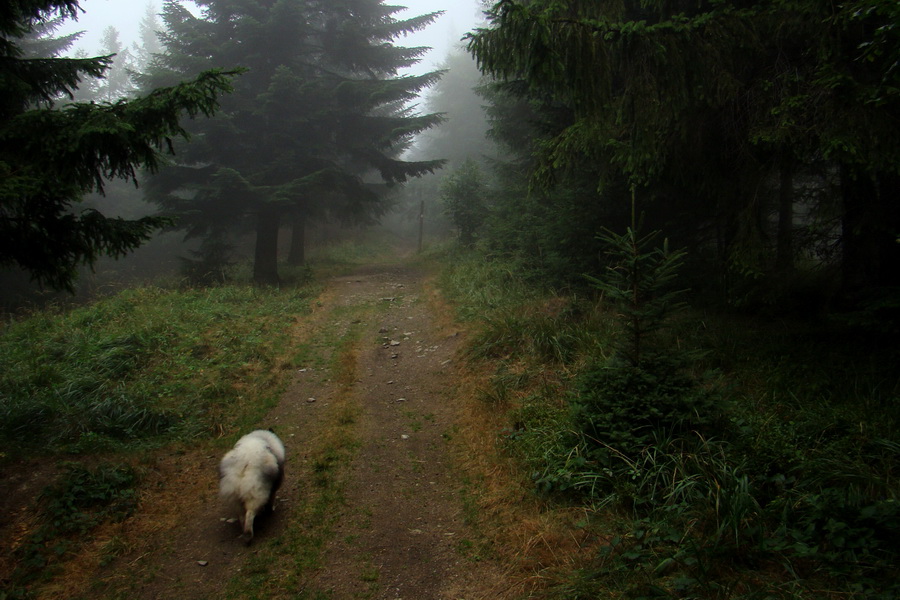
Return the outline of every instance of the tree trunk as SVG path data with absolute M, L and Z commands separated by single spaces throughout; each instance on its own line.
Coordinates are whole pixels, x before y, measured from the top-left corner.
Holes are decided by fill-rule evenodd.
M 305 264 L 305 242 L 306 238 L 305 233 L 306 217 L 302 212 L 298 212 L 293 215 L 292 222 L 292 232 L 290 248 L 288 258 L 288 264 L 296 266 L 300 266 Z
M 776 242 L 776 270 L 781 273 L 789 273 L 793 270 L 794 264 L 793 246 L 792 242 L 793 232 L 793 162 L 790 158 L 782 160 L 780 167 L 780 181 L 778 215 L 778 226 Z
M 732 292 L 734 275 L 730 267 L 733 259 L 733 254 L 738 236 L 739 227 L 737 223 L 736 211 L 734 206 L 727 205 L 724 201 L 719 201 L 716 210 L 716 243 L 717 263 L 720 285 L 720 294 L 723 302 L 729 302 Z
M 264 205 L 260 208 L 258 216 L 253 278 L 255 283 L 263 285 L 278 285 L 280 281 L 277 268 L 278 240 L 278 235 L 280 223 L 280 214 L 276 208 Z
M 842 229 L 842 286 L 844 295 L 850 299 L 857 297 L 868 288 L 895 286 L 900 285 L 900 244 L 897 239 L 900 228 L 900 204 L 897 200 L 900 189 L 900 177 L 893 174 L 880 173 L 874 175 L 852 171 L 848 166 L 841 170 L 841 189 L 843 202 Z

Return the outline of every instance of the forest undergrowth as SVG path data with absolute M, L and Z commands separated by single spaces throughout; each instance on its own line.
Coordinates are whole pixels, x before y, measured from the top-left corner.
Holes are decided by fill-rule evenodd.
M 472 369 L 486 374 L 482 383 L 471 386 L 481 417 L 496 422 L 495 452 L 513 458 L 520 481 L 495 494 L 494 503 L 515 511 L 522 501 L 522 485 L 540 502 L 541 519 L 510 554 L 533 584 L 529 597 L 575 600 L 601 598 L 896 598 L 900 593 L 895 571 L 900 559 L 900 511 L 897 469 L 900 446 L 896 347 L 886 338 L 850 328 L 838 321 L 752 316 L 690 308 L 658 312 L 651 306 L 627 304 L 638 289 L 627 278 L 627 262 L 638 258 L 627 246 L 617 271 L 626 292 L 617 299 L 608 281 L 578 294 L 546 290 L 513 262 L 469 252 L 444 254 L 440 288 L 472 331 L 467 352 Z M 543 554 L 541 540 L 565 540 L 574 542 Z M 644 344 L 642 358 L 634 360 L 635 327 Z M 523 520 L 509 519 L 505 529 L 526 527 Z M 503 537 L 503 525 L 494 522 L 494 536 Z

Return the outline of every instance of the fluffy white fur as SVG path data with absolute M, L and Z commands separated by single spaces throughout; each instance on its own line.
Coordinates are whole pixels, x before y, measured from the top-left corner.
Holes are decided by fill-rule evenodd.
M 273 432 L 266 430 L 256 430 L 240 438 L 232 450 L 225 454 L 219 465 L 220 479 L 220 498 L 234 509 L 240 511 L 243 536 L 249 545 L 253 537 L 253 524 L 255 518 L 264 507 L 273 511 L 276 492 L 280 486 L 284 475 L 285 450 L 281 441 Z

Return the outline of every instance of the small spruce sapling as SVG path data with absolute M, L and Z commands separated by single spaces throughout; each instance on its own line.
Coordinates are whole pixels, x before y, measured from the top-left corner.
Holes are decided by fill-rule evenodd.
M 644 361 L 648 339 L 665 327 L 667 319 L 685 304 L 677 299 L 685 291 L 665 289 L 676 278 L 684 253 L 668 251 L 668 240 L 664 240 L 662 248 L 650 248 L 660 232 L 653 232 L 642 237 L 639 232 L 629 227 L 625 235 L 618 235 L 608 231 L 597 238 L 614 248 L 610 253 L 619 259 L 616 265 L 607 268 L 606 279 L 589 278 L 593 285 L 604 293 L 607 299 L 616 306 L 626 332 L 625 338 L 617 349 L 619 353 L 631 366 L 640 367 Z
M 668 317 L 684 307 L 684 303 L 678 300 L 685 290 L 674 290 L 670 287 L 677 276 L 685 255 L 683 251 L 670 252 L 666 238 L 661 247 L 654 245 L 661 232 L 655 231 L 642 236 L 634 211 L 634 200 L 632 196 L 632 224 L 622 236 L 608 229 L 597 238 L 610 248 L 607 253 L 613 260 L 613 264 L 606 269 L 605 278 L 588 277 L 594 287 L 603 292 L 605 296 L 619 311 L 626 333 L 625 338 L 616 350 L 632 367 L 641 367 L 644 360 L 648 338 L 665 327 Z
M 642 235 L 633 210 L 631 227 L 622 236 L 607 230 L 598 237 L 611 248 L 608 253 L 613 260 L 603 278 L 588 277 L 593 285 L 604 293 L 606 300 L 613 304 L 620 315 L 625 335 L 617 346 L 613 359 L 585 370 L 576 381 L 576 397 L 573 403 L 575 421 L 587 443 L 601 452 L 594 457 L 601 458 L 609 447 L 618 453 L 634 456 L 651 442 L 654 431 L 663 430 L 675 433 L 700 428 L 714 419 L 714 398 L 687 373 L 687 363 L 693 355 L 664 348 L 656 334 L 666 327 L 671 316 L 685 305 L 678 298 L 685 291 L 672 288 L 685 253 L 669 251 L 667 240 L 657 246 L 659 232 Z

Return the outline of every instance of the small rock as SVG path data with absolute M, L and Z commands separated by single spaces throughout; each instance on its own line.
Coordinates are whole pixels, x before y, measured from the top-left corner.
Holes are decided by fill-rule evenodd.
M 312 397 L 311 397 L 307 399 L 307 403 L 312 403 L 316 402 L 316 399 Z
M 398 346 L 402 343 L 401 342 L 393 340 L 391 340 L 389 344 L 391 346 Z
M 208 561 L 204 560 L 200 560 L 196 563 L 200 566 L 204 567 L 208 565 Z
M 395 353 L 391 355 L 392 360 L 393 359 L 397 359 L 399 355 L 396 353 Z
M 402 398 L 398 398 L 394 401 L 399 403 L 401 402 L 405 402 L 408 400 L 404 397 L 400 397 Z
M 402 438 L 400 439 L 406 440 L 410 438 L 410 436 L 406 434 L 402 434 L 400 437 Z

